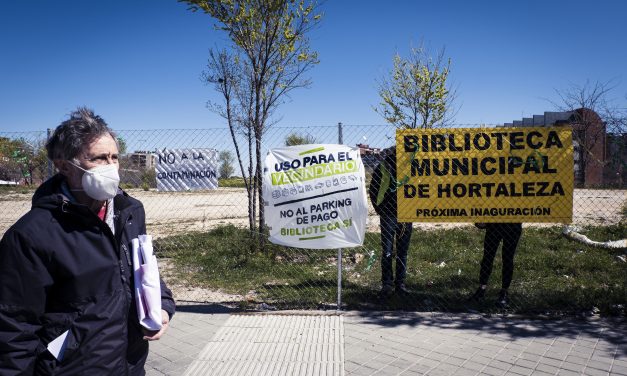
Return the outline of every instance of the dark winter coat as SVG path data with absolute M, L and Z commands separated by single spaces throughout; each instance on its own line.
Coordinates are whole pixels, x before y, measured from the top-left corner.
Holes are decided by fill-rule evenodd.
M 144 208 L 141 203 L 120 190 L 114 199 L 114 235 L 108 225 L 85 206 L 71 202 L 59 192 L 64 177 L 57 175 L 43 184 L 34 195 L 32 209 L 7 231 L 0 242 L 0 375 L 144 375 L 143 367 L 148 353 L 148 343 L 142 339 L 143 334 L 138 322 L 132 291 L 131 239 L 146 233 Z M 66 348 L 62 360 L 55 359 L 46 349 L 48 343 L 69 329 Z M 170 291 L 162 281 L 162 307 L 172 316 L 175 310 L 175 305 Z
M 374 169 L 368 191 L 371 202 L 377 214 L 380 215 L 396 218 L 397 216 L 396 157 L 395 150 L 388 153 L 380 163 Z

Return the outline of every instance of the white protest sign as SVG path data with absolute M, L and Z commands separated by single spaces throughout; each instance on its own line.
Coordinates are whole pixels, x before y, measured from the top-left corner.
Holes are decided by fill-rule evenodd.
M 158 191 L 183 191 L 198 190 L 217 189 L 218 185 L 217 173 L 218 165 L 218 150 L 202 148 L 203 149 L 165 149 L 157 153 L 156 165 L 155 166 Z
M 266 209 L 265 214 L 266 224 L 270 229 L 270 241 L 276 244 L 300 248 L 333 249 L 363 245 L 367 216 L 367 206 L 365 186 L 365 172 L 358 148 L 332 144 L 311 144 L 280 148 L 270 150 L 265 160 L 263 194 Z

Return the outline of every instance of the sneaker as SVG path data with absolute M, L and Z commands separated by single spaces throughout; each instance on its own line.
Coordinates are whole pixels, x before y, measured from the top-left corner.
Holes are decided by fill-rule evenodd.
M 506 308 L 509 304 L 509 300 L 508 291 L 503 289 L 499 292 L 499 295 L 497 301 L 497 305 L 502 308 Z
M 485 297 L 486 289 L 479 287 L 469 298 L 468 300 L 471 301 L 482 301 Z
M 396 292 L 402 295 L 409 295 L 411 292 L 406 286 L 404 283 L 400 283 L 396 285 Z
M 388 284 L 384 284 L 380 292 L 380 296 L 384 298 L 388 298 L 392 296 L 394 293 L 394 288 L 392 285 Z

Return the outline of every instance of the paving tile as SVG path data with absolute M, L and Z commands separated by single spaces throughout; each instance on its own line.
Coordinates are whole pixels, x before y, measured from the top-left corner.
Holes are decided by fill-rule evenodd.
M 441 362 L 448 358 L 449 356 L 450 355 L 434 352 L 433 352 L 426 354 L 425 357 L 426 358 L 440 362 Z
M 571 370 L 561 369 L 557 371 L 556 375 L 561 376 L 580 376 L 581 374 L 581 372 L 573 371 Z
M 627 357 L 625 356 L 623 356 L 624 361 L 618 358 L 614 359 L 613 363 L 615 366 L 622 367 L 627 367 Z M 626 345 L 627 347 L 627 344 Z
M 403 370 L 403 369 L 391 365 L 387 365 L 378 370 L 375 374 L 378 375 L 399 375 Z
M 453 375 L 458 376 L 476 376 L 480 374 L 476 371 L 468 369 L 465 369 L 461 368 L 454 372 Z
M 424 375 L 424 372 L 419 372 L 411 370 L 405 370 L 398 375 L 400 376 L 420 376 Z
M 541 344 L 531 344 L 531 345 L 524 349 L 524 353 L 528 353 L 532 354 L 541 355 L 545 354 L 551 347 L 547 345 Z
M 482 364 L 471 361 L 468 361 L 462 365 L 462 368 L 474 371 L 481 371 L 485 366 L 485 364 Z
M 472 361 L 475 362 L 486 365 L 490 363 L 493 360 L 491 359 L 493 358 L 480 355 L 476 355 L 471 358 Z
M 616 361 L 613 354 L 595 354 L 591 356 L 589 361 L 595 361 L 607 363 L 615 363 Z
M 504 347 L 508 350 L 513 351 L 519 354 L 523 352 L 525 349 L 529 347 L 529 345 L 523 345 L 512 342 L 509 343 Z
M 485 367 L 481 372 L 481 374 L 494 376 L 498 376 L 505 375 L 506 373 L 506 371 L 501 369 L 490 367 Z
M 555 340 L 552 338 L 537 338 L 532 342 L 539 344 L 545 344 L 543 345 L 551 346 L 554 342 Z
M 495 355 L 493 359 L 508 363 L 513 363 L 518 359 L 517 355 L 516 355 L 512 353 L 506 353 L 502 352 L 500 353 Z
M 348 375 L 357 376 L 366 376 L 373 375 L 375 371 L 375 370 L 368 367 L 362 367 L 352 370 L 346 370 L 346 374 Z
M 553 359 L 557 360 L 562 361 L 568 356 L 568 353 L 566 352 L 557 352 L 550 349 L 543 355 L 543 358 Z
M 454 356 L 452 356 L 444 360 L 445 363 L 451 365 L 457 366 L 458 367 L 468 361 L 466 359 L 458 358 Z
M 581 373 L 581 371 L 586 367 L 583 365 L 574 363 L 570 363 L 564 362 L 561 366 L 560 368 L 563 370 L 567 370 Z
M 516 366 L 512 366 L 507 372 L 508 374 L 512 374 L 529 376 L 533 374 L 533 369 L 528 368 L 515 365 Z
M 535 369 L 536 371 L 540 371 L 552 374 L 554 374 L 559 370 L 559 366 L 555 366 L 544 364 L 540 363 L 542 364 L 538 364 Z
M 473 343 L 467 343 L 469 344 L 465 344 L 465 346 L 458 351 L 456 351 L 453 355 L 460 358 L 469 359 L 477 353 L 479 351 L 471 344 Z
M 511 364 L 509 363 L 496 360 L 494 360 L 489 363 L 489 365 L 490 367 L 495 368 L 506 370 L 510 368 L 511 366 Z
M 374 357 L 374 359 L 379 363 L 388 364 L 392 362 L 396 359 L 398 359 L 396 357 L 386 354 L 380 354 Z
M 603 371 L 598 369 L 590 368 L 587 368 L 583 369 L 583 374 L 589 376 L 606 376 L 610 373 L 607 371 Z
M 612 364 L 611 359 L 608 359 L 608 362 L 604 362 L 595 360 L 591 360 L 587 362 L 586 367 L 602 371 L 609 372 L 610 368 Z
M 438 366 L 441 363 L 438 361 L 427 358 L 424 358 L 423 360 L 422 358 L 418 364 L 426 366 L 430 368 L 434 368 Z
M 427 375 L 432 376 L 451 376 L 453 371 L 436 368 L 430 371 L 429 371 Z
M 542 356 L 535 354 L 527 353 L 523 353 L 519 355 L 519 359 L 521 359 L 529 361 L 536 363 L 542 358 Z
M 406 371 L 410 371 L 419 374 L 424 374 L 426 373 L 434 367 L 428 366 L 430 365 L 425 364 L 417 363 L 419 364 L 414 364 Z
M 379 370 L 385 368 L 388 364 L 383 362 L 375 361 L 377 360 L 373 360 L 363 364 L 375 370 Z
M 566 363 L 568 363 L 580 365 L 585 365 L 588 361 L 588 359 L 586 359 L 576 356 L 570 355 L 566 357 L 567 358 L 563 361 Z
M 536 361 L 533 361 L 525 359 L 517 359 L 514 365 L 526 368 L 533 369 L 536 367 L 537 363 Z
M 602 321 L 583 324 L 566 320 L 558 323 L 565 336 L 554 330 L 556 323 L 515 318 L 491 317 L 461 318 L 445 314 L 344 315 L 344 375 L 403 375 L 410 376 L 428 374 L 465 375 L 529 375 L 579 374 L 583 372 L 592 376 L 607 374 L 613 363 L 612 374 L 627 376 L 627 360 L 621 350 L 627 343 L 617 343 L 616 338 L 624 338 L 627 328 L 617 328 Z M 229 318 L 228 314 L 213 315 L 182 312 L 175 318 L 167 335 L 160 341 L 152 343 L 146 370 L 148 376 L 182 375 L 191 363 Z M 213 369 L 225 371 L 212 373 L 238 376 L 243 374 L 235 363 L 216 364 Z M 312 364 L 294 364 L 291 375 L 301 374 Z M 527 330 L 534 335 L 522 338 L 510 331 L 514 326 L 516 331 Z M 288 369 L 266 364 L 266 371 L 281 373 Z M 225 347 L 234 332 L 225 330 L 225 336 L 219 344 Z M 272 356 L 291 356 L 286 351 Z
M 390 366 L 396 367 L 402 370 L 404 370 L 410 368 L 415 362 L 414 360 L 402 358 L 397 358 L 399 359 L 396 359 L 390 363 Z
M 619 366 L 615 364 L 611 367 L 610 373 L 614 374 L 623 375 L 627 375 L 627 367 Z

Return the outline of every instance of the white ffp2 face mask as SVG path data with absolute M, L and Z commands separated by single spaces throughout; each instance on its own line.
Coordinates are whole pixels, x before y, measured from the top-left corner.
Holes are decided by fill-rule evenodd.
M 86 170 L 74 163 L 70 162 L 72 164 L 85 172 L 82 177 L 81 181 L 83 189 L 88 196 L 96 200 L 103 201 L 113 198 L 117 192 L 120 179 L 119 177 L 117 165 L 113 164 L 102 165 L 88 170 Z

